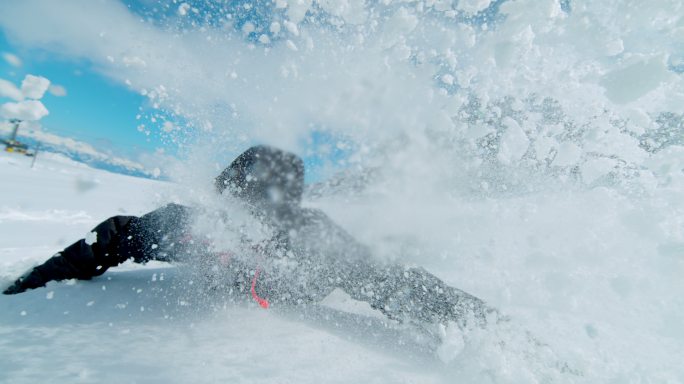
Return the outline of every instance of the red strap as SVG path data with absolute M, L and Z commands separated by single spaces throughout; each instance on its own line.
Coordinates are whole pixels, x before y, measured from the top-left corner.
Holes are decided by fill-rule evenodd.
M 260 268 L 257 268 L 254 276 L 251 283 L 251 295 L 254 300 L 264 309 L 268 309 L 269 305 L 269 302 L 265 299 L 258 296 L 255 289 L 257 280 L 259 276 L 260 272 Z

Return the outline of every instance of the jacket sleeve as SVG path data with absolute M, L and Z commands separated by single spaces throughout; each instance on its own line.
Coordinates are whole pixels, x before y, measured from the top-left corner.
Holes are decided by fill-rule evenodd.
M 34 268 L 21 277 L 11 286 L 4 291 L 5 295 L 23 292 L 28 289 L 38 288 L 53 280 L 78 279 L 86 280 L 104 273 L 107 269 L 132 258 L 137 262 L 145 262 L 152 259 L 170 260 L 169 252 L 163 252 L 160 246 L 178 236 L 187 219 L 187 208 L 175 204 L 171 204 L 140 217 L 130 216 L 117 216 L 109 218 L 95 227 L 86 239 L 81 239 L 49 259 L 44 263 Z

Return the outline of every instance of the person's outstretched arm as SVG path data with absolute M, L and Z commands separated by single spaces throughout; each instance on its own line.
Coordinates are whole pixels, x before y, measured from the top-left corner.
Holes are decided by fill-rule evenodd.
M 154 259 L 168 260 L 172 258 L 167 245 L 173 245 L 170 241 L 175 238 L 181 238 L 180 234 L 184 229 L 188 214 L 187 208 L 175 204 L 171 204 L 140 217 L 130 216 L 117 216 L 109 218 L 95 227 L 88 239 L 81 239 L 49 259 L 44 263 L 30 270 L 5 290 L 3 294 L 14 294 L 40 287 L 53 280 L 80 279 L 86 280 L 102 274 L 108 269 L 132 258 L 137 262 L 143 262 Z

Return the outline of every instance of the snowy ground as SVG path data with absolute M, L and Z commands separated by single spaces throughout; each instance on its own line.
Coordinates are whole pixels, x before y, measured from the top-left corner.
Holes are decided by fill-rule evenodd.
M 383 321 L 357 323 L 358 318 L 337 317 L 336 312 L 265 311 L 252 304 L 196 295 L 188 286 L 181 268 L 152 262 L 146 266 L 126 264 L 90 281 L 50 283 L 47 287 L 12 296 L 0 296 L 0 382 L 30 383 L 43 381 L 65 383 L 110 382 L 123 383 L 246 382 L 315 383 L 321 382 L 422 383 L 468 382 L 682 382 L 682 281 L 681 242 L 672 242 L 682 225 L 668 211 L 637 204 L 605 190 L 574 194 L 472 201 L 446 212 L 428 204 L 394 210 L 394 223 L 410 217 L 417 222 L 434 223 L 421 231 L 402 234 L 400 224 L 381 223 L 383 211 L 394 202 L 388 199 L 359 207 L 351 203 L 343 210 L 326 200 L 317 202 L 356 234 L 375 244 L 402 242 L 401 261 L 424 265 L 447 281 L 480 296 L 513 317 L 511 324 L 487 332 L 464 335 L 448 333 L 440 353 L 427 352 L 400 331 L 384 328 Z M 27 269 L 82 236 L 99 221 L 113 214 L 141 214 L 173 196 L 173 185 L 95 170 L 56 155 L 44 154 L 32 170 L 29 158 L 1 153 L 0 171 L 4 180 L 0 210 L 0 276 L 4 287 Z M 364 310 L 341 297 L 328 300 L 332 306 Z M 455 234 L 447 244 L 440 235 L 446 226 Z M 525 338 L 528 330 L 545 345 L 536 345 Z M 424 244 L 426 252 L 413 251 L 405 244 Z M 661 200 L 668 210 L 678 206 Z M 379 226 L 387 233 L 367 230 Z M 372 215 L 355 216 L 361 210 Z
M 442 382 L 446 375 L 434 366 L 439 362 L 417 352 L 403 351 L 391 341 L 370 342 L 382 329 L 365 332 L 354 325 L 315 323 L 310 316 L 303 322 L 297 314 L 274 313 L 242 303 L 223 304 L 220 300 L 199 305 L 178 281 L 184 277 L 174 268 L 160 263 L 144 266 L 124 265 L 90 281 L 50 283 L 47 287 L 15 296 L 0 296 L 0 382 L 17 383 L 50 382 L 182 383 L 189 382 L 298 382 Z M 0 213 L 0 275 L 3 287 L 30 267 L 42 261 L 84 235 L 98 222 L 114 214 L 139 214 L 155 208 L 159 192 L 172 189 L 168 184 L 98 171 L 56 155 L 43 154 L 32 170 L 29 158 L 2 153 L 0 157 L 0 171 L 4 180 Z

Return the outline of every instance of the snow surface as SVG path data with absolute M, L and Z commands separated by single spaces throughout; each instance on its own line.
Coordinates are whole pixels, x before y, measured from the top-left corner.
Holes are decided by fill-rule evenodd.
M 473 382 L 602 382 L 616 378 L 620 382 L 681 382 L 682 339 L 681 258 L 681 216 L 668 216 L 664 199 L 659 207 L 640 206 L 601 189 L 595 191 L 492 201 L 484 200 L 455 205 L 449 212 L 429 204 L 395 210 L 392 223 L 379 224 L 384 210 L 395 203 L 389 199 L 341 206 L 322 198 L 316 202 L 361 238 L 366 228 L 382 227 L 389 239 L 366 239 L 388 253 L 387 241 L 405 249 L 397 253 L 403 262 L 422 264 L 450 283 L 483 298 L 514 318 L 510 323 L 483 331 L 464 333 L 453 327 L 441 331 L 444 342 L 436 352 L 378 319 L 359 323 L 332 312 L 309 312 L 305 309 L 263 310 L 251 303 L 204 294 L 189 283 L 182 267 L 153 262 L 143 266 L 127 263 L 89 281 L 52 282 L 46 287 L 13 296 L 0 296 L 0 381 L 18 383 L 42 381 L 71 383 L 106 382 L 166 383 L 199 382 L 327 382 L 420 383 Z M 0 209 L 0 282 L 4 285 L 80 237 L 93 239 L 89 229 L 106 217 L 117 214 L 141 214 L 174 197 L 179 189 L 171 184 L 98 171 L 55 154 L 44 154 L 31 169 L 30 158 L 4 153 L 0 154 L 0 171 L 4 181 Z M 378 313 L 336 291 L 324 304 L 377 319 Z M 433 224 L 413 233 L 401 233 L 404 219 Z M 447 228 L 455 235 L 449 244 L 429 243 Z M 362 219 L 348 213 L 361 210 L 367 213 Z M 577 214 L 591 206 L 593 215 Z
M 206 382 L 301 382 L 442 382 L 446 373 L 433 369 L 439 362 L 430 359 L 427 366 L 417 364 L 400 345 L 367 342 L 384 331 L 379 327 L 358 335 L 358 324 L 344 325 L 298 319 L 298 314 L 277 314 L 243 303 L 203 302 L 195 297 L 175 267 L 155 262 L 143 266 L 126 264 L 90 281 L 51 282 L 47 287 L 14 296 L 0 295 L 0 382 L 25 383 L 38 381 L 68 383 L 111 382 L 163 383 Z M 168 184 L 95 170 L 57 155 L 43 154 L 32 169 L 28 157 L 0 153 L 0 173 L 4 181 L 0 206 L 0 279 L 3 288 L 29 268 L 40 263 L 75 240 L 85 237 L 94 242 L 89 230 L 101 220 L 116 214 L 140 214 L 156 208 L 160 192 L 173 190 Z

